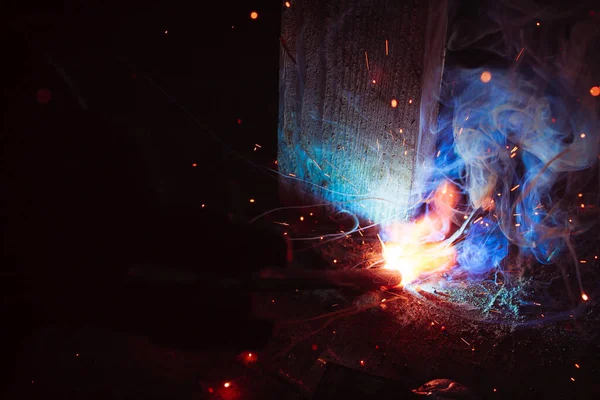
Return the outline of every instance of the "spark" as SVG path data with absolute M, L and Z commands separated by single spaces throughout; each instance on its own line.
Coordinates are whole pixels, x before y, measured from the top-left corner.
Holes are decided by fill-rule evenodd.
M 304 221 L 304 217 L 302 215 L 300 218 L 300 221 Z
M 192 167 L 197 167 L 197 164 L 196 163 L 192 163 Z
M 285 222 L 272 221 L 275 223 L 283 226 L 289 226 L 289 224 Z
M 409 99 L 408 104 L 412 104 L 413 100 L 411 99 Z
M 520 185 L 521 184 L 518 184 L 512 188 L 511 191 L 511 192 L 516 190 Z
M 365 364 L 364 361 L 364 360 L 360 360 L 360 364 L 363 368 Z
M 485 71 L 481 74 L 480 79 L 483 83 L 487 83 L 491 80 L 492 76 L 492 75 L 489 71 Z
M 386 38 L 385 42 L 386 56 L 390 54 L 389 53 L 388 41 Z
M 536 22 L 536 26 L 540 26 L 540 22 Z
M 439 150 L 437 154 L 436 158 L 440 156 L 441 152 L 441 150 Z
M 587 260 L 580 260 L 581 265 L 582 264 L 586 264 L 587 262 Z
M 590 94 L 595 97 L 599 96 L 600 94 L 600 87 L 596 86 L 593 86 L 590 90 Z
M 585 208 L 585 204 L 582 203 L 580 206 L 581 208 Z
M 581 193 L 579 193 L 578 196 L 580 198 L 584 195 Z
M 374 84 L 376 84 L 377 83 L 375 79 L 373 79 L 372 82 Z
M 401 134 L 403 133 L 403 129 L 401 127 L 399 130 L 400 135 Z
M 391 102 L 391 106 L 392 108 L 396 108 L 398 104 L 398 101 L 396 99 L 392 99 Z
M 334 258 L 333 263 L 337 263 L 337 259 L 335 259 Z
M 574 365 L 578 370 L 580 367 L 580 365 L 576 363 Z
M 583 292 L 581 296 L 584 301 L 588 301 L 589 297 L 584 293 Z
M 231 383 L 229 382 L 225 382 L 224 385 L 225 388 L 229 388 L 231 385 Z
M 511 153 L 513 153 L 517 151 L 518 150 L 518 146 L 514 146 L 514 147 L 511 151 Z
M 580 136 L 581 138 L 585 138 L 586 136 L 586 134 L 585 133 L 581 133 Z
M 168 35 L 168 30 L 165 30 L 164 33 L 166 35 Z
M 575 378 L 571 377 L 571 379 L 570 377 L 571 381 L 575 382 Z
M 524 48 L 522 48 L 517 56 L 515 61 L 518 61 L 522 54 L 524 50 Z
M 471 344 L 463 338 L 461 336 L 461 340 L 466 344 L 469 346 L 471 346 Z
M 256 200 L 252 198 L 250 199 L 249 200 L 250 203 L 254 203 L 255 201 Z
M 365 54 L 366 66 L 367 71 L 370 71 L 369 65 L 369 61 L 367 52 L 365 50 Z
M 296 175 L 292 173 L 287 174 L 292 177 L 296 177 Z
M 516 157 L 517 153 L 512 153 L 510 156 L 510 158 L 512 158 Z
M 519 223 L 515 224 L 515 227 L 520 227 L 521 225 L 522 224 Z
M 481 215 L 480 217 L 476 219 L 473 223 L 473 224 L 477 224 L 478 222 L 482 220 L 483 217 Z
M 289 7 L 290 9 L 291 5 L 289 1 L 287 1 L 286 0 L 285 5 L 288 9 Z
M 201 204 L 201 208 L 205 208 L 205 204 Z
M 250 17 L 251 19 L 256 20 L 258 17 L 258 13 L 256 11 L 252 11 L 254 12 L 251 12 Z

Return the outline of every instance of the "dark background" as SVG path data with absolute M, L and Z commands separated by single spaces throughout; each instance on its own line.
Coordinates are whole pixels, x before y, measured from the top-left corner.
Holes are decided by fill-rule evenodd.
M 174 309 L 191 300 L 175 288 L 126 288 L 122 280 L 131 264 L 168 264 L 220 275 L 252 269 L 265 253 L 272 254 L 274 243 L 243 229 L 243 221 L 277 205 L 277 180 L 266 169 L 275 168 L 278 101 L 279 42 L 281 1 L 186 2 L 182 1 L 69 1 L 12 4 L 1 17 L 4 102 L 3 130 L 4 244 L 2 275 L 3 306 L 2 317 L 6 338 L 2 342 L 4 362 L 11 371 L 23 356 L 22 343 L 43 326 L 95 325 L 103 329 L 134 331 L 158 337 L 172 347 L 186 349 L 192 341 L 206 347 L 231 345 L 235 337 L 222 338 L 228 323 L 215 324 L 199 336 L 185 338 L 185 332 L 196 326 L 168 327 L 179 336 L 163 338 L 165 330 L 147 322 L 150 317 L 159 322 L 157 306 L 171 319 L 161 324 L 186 324 Z M 245 318 L 250 304 L 244 294 L 220 294 L 232 322 Z M 194 297 L 193 309 L 201 316 L 216 316 L 210 295 Z M 5 383 L 29 382 L 22 373 L 4 375 Z M 128 304 L 136 304 L 152 311 L 132 318 Z M 251 345 L 267 336 L 269 327 L 258 326 L 256 340 L 248 339 Z M 259 12 L 256 21 L 249 18 L 252 11 Z M 44 364 L 34 357 L 25 363 Z

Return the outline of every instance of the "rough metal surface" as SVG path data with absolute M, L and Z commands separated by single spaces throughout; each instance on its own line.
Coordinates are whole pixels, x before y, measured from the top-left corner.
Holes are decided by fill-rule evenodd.
M 283 10 L 282 21 L 280 80 L 280 109 L 278 157 L 284 199 L 305 202 L 325 200 L 351 211 L 361 218 L 380 221 L 390 218 L 405 218 L 411 195 L 415 192 L 414 182 L 424 170 L 423 163 L 433 158 L 435 139 L 428 131 L 436 111 L 434 97 L 440 81 L 446 22 L 446 2 L 410 1 L 371 0 L 367 1 L 347 0 L 330 1 L 302 0 Z M 398 106 L 391 107 L 394 99 Z

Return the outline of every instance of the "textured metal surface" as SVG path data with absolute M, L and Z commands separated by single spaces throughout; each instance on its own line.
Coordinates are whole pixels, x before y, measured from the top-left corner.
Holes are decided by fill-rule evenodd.
M 381 221 L 390 218 L 404 218 L 415 188 L 413 184 L 423 170 L 417 167 L 433 157 L 435 140 L 427 131 L 435 111 L 434 95 L 440 81 L 446 18 L 445 12 L 446 2 L 435 2 L 435 10 L 427 1 L 349 0 L 327 1 L 304 0 L 295 2 L 293 7 L 284 9 L 282 19 L 282 42 L 280 76 L 279 167 L 282 177 L 284 198 L 299 198 L 304 202 L 324 200 L 337 203 L 337 207 L 351 211 L 364 219 Z M 398 107 L 391 107 L 395 98 Z

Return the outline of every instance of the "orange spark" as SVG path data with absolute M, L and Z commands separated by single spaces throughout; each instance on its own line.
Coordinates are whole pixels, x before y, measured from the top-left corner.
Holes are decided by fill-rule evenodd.
M 595 97 L 599 96 L 600 94 L 600 87 L 596 86 L 593 86 L 590 90 L 590 94 Z
M 231 385 L 231 383 L 229 382 L 225 382 L 224 385 L 225 388 L 229 388 Z
M 291 5 L 289 1 L 287 1 L 286 0 L 285 5 L 288 9 L 289 7 L 290 9 Z
M 584 293 L 583 292 L 581 296 L 584 301 L 588 301 L 589 297 Z
M 485 71 L 481 74 L 480 79 L 483 83 L 487 83 L 491 80 L 492 76 L 492 75 L 489 71 Z
M 254 12 L 251 12 L 250 17 L 251 19 L 256 20 L 258 17 L 258 13 L 256 11 L 252 11 Z
M 518 61 L 522 54 L 524 50 L 524 48 L 522 48 L 516 58 L 516 61 Z
M 369 61 L 367 52 L 365 52 L 366 68 L 368 72 L 370 69 L 369 65 Z
M 391 102 L 391 106 L 392 108 L 396 108 L 398 104 L 398 101 L 396 99 L 392 99 Z

